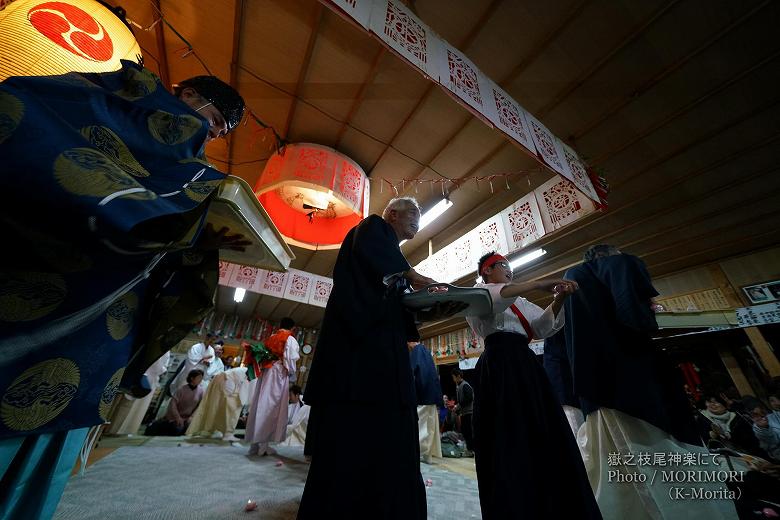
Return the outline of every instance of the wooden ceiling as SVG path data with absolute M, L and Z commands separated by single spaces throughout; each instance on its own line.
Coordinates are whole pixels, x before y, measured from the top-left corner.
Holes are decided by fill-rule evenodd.
M 515 274 L 534 278 L 560 274 L 578 261 L 589 244 L 609 242 L 644 259 L 655 277 L 780 243 L 778 152 L 780 125 L 777 21 L 780 17 L 779 1 L 714 2 L 707 0 L 554 0 L 406 0 L 406 4 L 436 32 L 467 55 L 483 71 L 608 178 L 611 185 L 610 208 L 543 238 L 533 247 L 544 247 L 549 254 Z M 130 19 L 144 27 L 152 26 L 159 8 L 168 23 L 135 31 L 146 57 L 146 65 L 168 83 L 204 73 L 204 67 L 237 87 L 255 114 L 290 142 L 314 142 L 336 148 L 359 162 L 372 179 L 452 178 L 538 170 L 537 163 L 364 32 L 315 0 L 213 0 L 207 4 L 166 0 L 122 0 Z M 485 184 L 448 185 L 455 206 L 402 248 L 413 265 L 428 255 L 428 240 L 438 250 L 551 177 L 548 172 L 540 171 L 513 179 L 492 193 Z M 209 145 L 208 156 L 225 171 L 242 177 L 253 186 L 274 146 L 272 134 L 249 122 L 230 138 Z M 249 293 L 242 305 L 232 303 L 232 290 L 219 291 L 219 310 L 278 319 L 288 314 L 305 326 L 318 325 L 323 309 Z M 295 268 L 330 276 L 337 252 L 295 249 Z M 441 187 L 406 188 L 406 194 L 416 195 L 426 210 L 441 198 Z M 392 194 L 372 181 L 371 212 L 380 212 Z M 186 47 L 171 26 L 190 42 L 195 52 L 185 56 Z

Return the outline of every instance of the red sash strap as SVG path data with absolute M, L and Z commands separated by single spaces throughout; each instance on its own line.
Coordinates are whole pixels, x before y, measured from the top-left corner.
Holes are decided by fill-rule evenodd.
M 526 333 L 529 342 L 534 339 L 533 332 L 529 322 L 516 305 L 512 304 L 510 308 L 517 317 L 521 323 Z

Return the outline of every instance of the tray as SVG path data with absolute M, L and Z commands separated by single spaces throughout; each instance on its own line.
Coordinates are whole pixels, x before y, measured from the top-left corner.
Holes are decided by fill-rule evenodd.
M 433 307 L 436 303 L 457 302 L 462 302 L 468 305 L 465 309 L 450 317 L 481 316 L 493 313 L 492 299 L 488 290 L 483 288 L 468 288 L 458 287 L 448 284 L 432 284 L 412 293 L 404 295 L 402 299 L 402 304 L 412 311 L 424 310 Z
M 220 259 L 228 262 L 277 271 L 285 271 L 295 257 L 265 210 L 259 202 L 247 183 L 243 179 L 233 176 L 228 176 L 221 184 L 210 205 L 206 221 L 212 224 L 216 231 L 225 226 L 230 229 L 230 234 L 239 233 L 252 242 L 244 251 L 220 250 Z

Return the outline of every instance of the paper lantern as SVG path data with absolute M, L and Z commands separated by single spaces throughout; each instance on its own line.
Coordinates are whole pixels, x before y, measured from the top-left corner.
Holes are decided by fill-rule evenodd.
M 10 76 L 29 76 L 56 75 L 74 71 L 81 72 L 104 72 L 118 70 L 121 66 L 120 59 L 139 61 L 141 50 L 131 31 L 113 12 L 94 0 L 64 0 L 58 1 L 16 0 L 0 11 L 0 82 Z
M 346 156 L 328 147 L 314 144 L 301 143 L 287 145 L 270 158 L 255 188 L 255 193 L 281 233 L 289 243 L 310 249 L 335 249 L 339 247 L 347 232 L 368 215 L 370 186 L 367 177 L 359 165 Z

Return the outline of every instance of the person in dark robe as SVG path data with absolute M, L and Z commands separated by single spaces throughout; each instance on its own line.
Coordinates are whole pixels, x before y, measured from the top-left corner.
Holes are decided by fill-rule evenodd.
M 573 433 L 576 436 L 579 429 L 584 422 L 584 418 L 579 401 L 573 392 L 571 369 L 566 352 L 565 331 L 561 330 L 544 340 L 543 365 L 553 388 L 563 409 Z
M 657 331 L 653 299 L 658 293 L 653 286 L 645 264 L 638 258 L 609 245 L 595 245 L 586 251 L 583 263 L 568 270 L 564 278 L 575 281 L 580 288 L 565 303 L 566 322 L 565 327 L 566 354 L 571 366 L 573 392 L 580 402 L 585 418 L 584 427 L 579 430 L 578 439 L 591 483 L 605 518 L 736 518 L 736 512 L 731 501 L 675 501 L 670 498 L 670 484 L 652 480 L 652 465 L 616 466 L 609 454 L 670 453 L 688 454 L 698 461 L 697 454 L 705 455 L 683 388 L 683 380 L 652 342 L 652 334 Z M 609 470 L 643 473 L 647 480 L 627 485 L 615 482 Z M 705 465 L 668 466 L 664 469 L 707 470 Z M 714 484 L 696 483 L 704 489 L 718 489 Z
M 311 405 L 305 452 L 312 459 L 298 515 L 298 519 L 344 518 L 423 519 L 427 516 L 425 490 L 420 472 L 418 433 L 415 395 L 407 342 L 419 340 L 413 316 L 401 305 L 400 296 L 411 286 L 422 287 L 435 281 L 414 272 L 400 250 L 398 242 L 414 237 L 419 227 L 420 210 L 414 198 L 398 198 L 390 201 L 381 216 L 371 215 L 347 233 L 340 249 L 334 269 L 334 286 L 328 301 L 305 392 L 307 403 Z M 369 434 L 352 435 L 348 429 L 357 423 Z M 378 385 L 382 392 L 366 392 Z
M 442 458 L 441 447 L 440 429 L 438 417 L 438 405 L 442 399 L 442 392 L 438 373 L 430 350 L 422 343 L 410 342 L 410 359 L 414 380 L 418 419 L 419 439 L 421 458 L 424 463 L 431 464 L 433 457 Z
M 475 286 L 488 289 L 493 301 L 493 314 L 467 317 L 467 321 L 476 334 L 484 339 L 485 349 L 477 363 L 473 423 L 476 464 L 482 518 L 486 520 L 575 518 L 580 519 L 601 519 L 579 451 L 563 411 L 551 387 L 543 368 L 528 345 L 531 339 L 550 337 L 564 325 L 563 301 L 578 288 L 575 283 L 565 280 L 543 280 L 535 282 L 512 282 L 513 274 L 507 258 L 489 252 L 479 260 L 478 271 L 484 282 Z M 553 301 L 545 310 L 519 296 L 532 290 L 541 290 L 555 293 Z
M 204 161 L 205 143 L 237 127 L 245 106 L 238 92 L 212 75 L 183 80 L 175 95 L 166 91 L 157 76 L 133 62 L 123 61 L 120 71 L 106 73 L 78 73 L 41 77 L 11 77 L 0 83 L 0 180 L 7 196 L 1 218 L 6 240 L 17 253 L 4 255 L 0 283 L 0 518 L 48 518 L 53 514 L 79 452 L 91 428 L 108 420 L 114 398 L 120 390 L 141 398 L 152 389 L 142 374 L 165 352 L 179 342 L 210 309 L 218 278 L 218 248 L 226 244 L 225 229 L 218 232 L 204 224 L 212 194 L 226 176 Z

